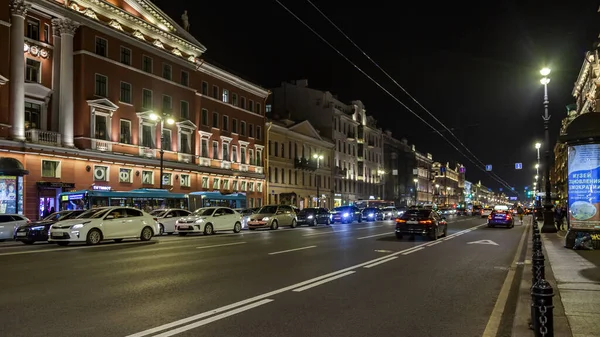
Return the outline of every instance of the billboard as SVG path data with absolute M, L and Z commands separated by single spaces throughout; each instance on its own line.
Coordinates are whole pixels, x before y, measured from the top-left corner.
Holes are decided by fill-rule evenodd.
M 600 229 L 600 144 L 588 144 L 580 145 L 570 146 L 568 150 L 568 181 L 569 213 L 571 227 L 576 228 Z

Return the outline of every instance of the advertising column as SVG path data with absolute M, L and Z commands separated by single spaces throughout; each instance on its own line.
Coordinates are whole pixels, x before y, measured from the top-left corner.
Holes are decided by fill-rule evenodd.
M 569 248 L 591 249 L 600 248 L 600 144 L 587 144 L 581 145 L 570 146 L 568 152 L 568 180 L 569 212 L 570 230 L 567 236 L 566 245 Z

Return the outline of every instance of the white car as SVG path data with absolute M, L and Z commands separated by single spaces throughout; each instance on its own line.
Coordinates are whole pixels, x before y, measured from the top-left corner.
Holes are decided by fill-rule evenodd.
M 482 208 L 481 216 L 482 218 L 486 218 L 492 213 L 493 209 L 488 207 L 487 207 L 483 209 Z
M 206 235 L 211 235 L 218 231 L 227 231 L 231 230 L 235 233 L 239 233 L 242 228 L 242 215 L 231 208 L 223 207 L 209 207 L 198 209 L 190 216 L 178 220 L 176 224 L 176 231 L 180 236 L 184 236 L 190 233 L 202 233 Z
M 182 209 L 158 209 L 150 212 L 150 214 L 158 219 L 159 225 L 159 232 L 161 235 L 165 233 L 169 235 L 175 233 L 175 227 L 176 223 L 180 218 L 190 216 L 192 212 Z
M 14 214 L 0 214 L 0 242 L 7 240 L 12 240 L 14 237 L 16 229 L 21 226 L 27 224 L 31 222 L 28 218 L 22 215 Z
M 159 233 L 159 225 L 156 218 L 147 213 L 135 208 L 129 207 L 101 207 L 89 210 L 83 213 L 76 218 L 57 222 L 51 226 L 49 234 L 49 242 L 53 242 L 61 246 L 65 246 L 72 242 L 84 242 L 89 245 L 94 245 L 104 240 L 112 240 L 119 242 L 125 239 L 138 238 L 142 241 L 147 241 Z

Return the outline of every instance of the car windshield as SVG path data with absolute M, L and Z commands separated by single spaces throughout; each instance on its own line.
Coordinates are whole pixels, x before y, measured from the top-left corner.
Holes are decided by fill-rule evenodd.
M 384 208 L 384 211 L 395 211 L 395 208 L 393 207 L 388 207 Z
M 79 214 L 81 213 L 69 211 L 65 212 L 64 211 L 62 212 L 56 212 L 49 215 L 43 218 L 42 221 L 55 221 L 64 220 L 68 219 L 73 218 Z
M 213 213 L 215 209 L 216 208 L 201 208 L 194 211 L 194 215 L 199 216 L 211 216 Z
M 430 217 L 431 211 L 429 210 L 409 210 L 409 211 L 403 214 L 402 218 L 405 219 L 414 218 L 416 217 L 418 219 L 426 219 Z
M 366 208 L 362 211 L 365 212 L 375 212 L 379 209 L 373 208 Z
M 504 212 L 508 211 L 509 208 L 506 206 L 502 206 L 498 205 L 500 206 L 495 206 L 494 209 L 496 211 Z
M 317 209 L 315 208 L 307 208 L 300 210 L 298 214 L 299 215 L 303 215 L 309 213 L 316 213 L 317 211 Z
M 111 209 L 107 208 L 95 208 L 97 209 L 92 209 L 85 212 L 76 217 L 76 218 L 89 219 L 94 219 L 101 218 Z
M 343 207 L 338 207 L 334 208 L 334 211 L 339 212 L 341 212 L 348 211 L 348 207 L 346 206 L 341 206 Z
M 272 214 L 276 213 L 277 209 L 277 206 L 264 206 L 257 212 L 260 214 Z
M 160 209 L 156 210 L 154 210 L 149 213 L 154 216 L 160 218 L 165 216 L 166 210 Z

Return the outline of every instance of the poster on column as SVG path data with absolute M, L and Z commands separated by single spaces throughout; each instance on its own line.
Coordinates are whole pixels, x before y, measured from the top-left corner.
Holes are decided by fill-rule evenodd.
M 568 150 L 568 185 L 569 207 L 569 215 L 572 229 L 600 229 L 600 144 L 586 144 L 580 145 L 570 146 Z
M 17 202 L 16 198 L 17 194 L 16 192 L 17 182 L 17 176 L 0 176 L 0 214 L 13 214 L 17 213 Z

